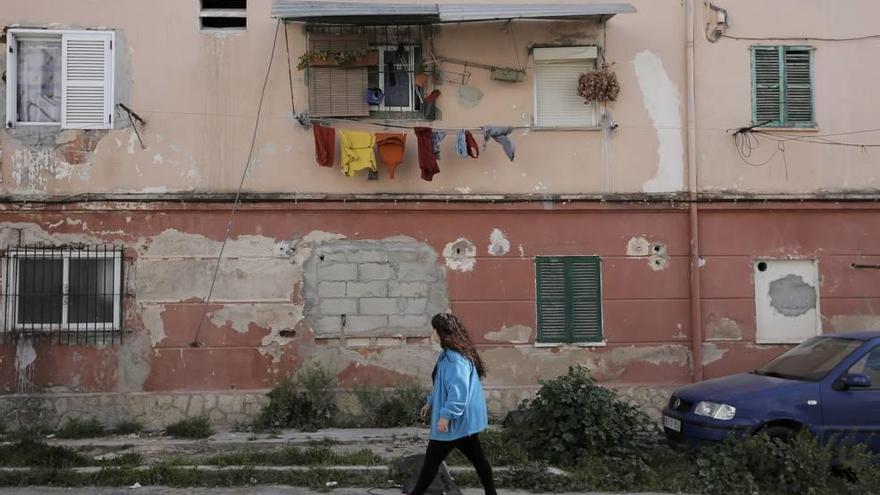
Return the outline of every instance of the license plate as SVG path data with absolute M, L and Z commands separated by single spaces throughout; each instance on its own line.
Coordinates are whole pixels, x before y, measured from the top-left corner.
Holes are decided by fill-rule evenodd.
M 663 425 L 664 427 L 676 432 L 681 432 L 681 421 L 677 419 L 665 416 L 663 418 Z

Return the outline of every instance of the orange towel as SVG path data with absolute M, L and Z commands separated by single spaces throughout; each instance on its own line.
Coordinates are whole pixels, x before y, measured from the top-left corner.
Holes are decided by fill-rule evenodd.
M 403 162 L 405 154 L 405 143 L 406 135 L 402 133 L 376 133 L 376 142 L 379 156 L 384 164 L 388 167 L 390 178 L 394 179 L 396 168 Z

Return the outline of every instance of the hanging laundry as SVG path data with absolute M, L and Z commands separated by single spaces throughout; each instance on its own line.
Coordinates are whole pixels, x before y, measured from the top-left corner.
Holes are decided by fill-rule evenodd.
M 316 160 L 319 165 L 325 167 L 332 167 L 334 163 L 335 139 L 335 129 L 331 127 L 326 127 L 314 122 L 313 129 L 316 157 Z
M 440 160 L 440 153 L 441 149 L 440 146 L 441 142 L 445 139 L 447 135 L 447 131 L 439 131 L 435 130 L 432 134 L 432 142 L 434 154 L 436 159 Z
M 421 178 L 426 181 L 432 181 L 433 176 L 440 172 L 436 157 L 434 153 L 433 136 L 433 129 L 426 127 L 414 127 L 414 131 L 416 135 L 417 141 L 419 164 L 421 171 Z
M 376 141 L 378 153 L 383 163 L 388 169 L 390 178 L 395 178 L 395 169 L 403 162 L 405 154 L 405 143 L 406 135 L 402 133 L 376 133 Z
M 479 158 L 479 148 L 477 143 L 471 132 L 468 130 L 460 130 L 456 138 L 456 151 L 459 156 L 463 158 Z
M 485 126 L 481 128 L 484 137 L 483 148 L 485 149 L 489 139 L 493 139 L 502 146 L 503 149 L 510 161 L 514 161 L 515 155 L 515 146 L 508 136 L 512 133 L 513 129 L 512 127 Z
M 424 101 L 425 105 L 425 115 L 427 120 L 431 121 L 436 120 L 437 116 L 437 109 L 436 102 L 437 98 L 441 95 L 441 91 L 434 89 L 429 95 L 425 97 Z
M 341 160 L 344 175 L 351 177 L 361 170 L 367 169 L 375 171 L 377 168 L 374 151 L 375 137 L 372 133 L 357 131 L 340 130 Z

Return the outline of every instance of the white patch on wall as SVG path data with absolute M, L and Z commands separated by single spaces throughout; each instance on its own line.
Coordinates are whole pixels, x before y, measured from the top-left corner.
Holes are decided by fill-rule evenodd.
M 476 245 L 471 241 L 464 238 L 460 238 L 455 241 L 446 244 L 443 251 L 443 256 L 446 262 L 446 266 L 452 271 L 467 272 L 472 271 L 476 263 Z
M 643 191 L 648 193 L 675 192 L 682 190 L 684 186 L 684 153 L 682 123 L 680 116 L 681 98 L 678 89 L 669 77 L 663 66 L 662 60 L 654 53 L 646 50 L 636 54 L 633 62 L 645 106 L 657 134 L 658 142 L 658 167 L 655 175 L 643 185 Z
M 771 343 L 796 344 L 821 333 L 818 290 L 818 263 L 814 260 L 758 260 L 753 263 L 755 291 L 757 333 L 756 343 Z
M 490 235 L 490 242 L 488 248 L 488 254 L 494 256 L 499 256 L 507 254 L 510 250 L 510 243 L 503 233 L 500 229 L 494 228 Z

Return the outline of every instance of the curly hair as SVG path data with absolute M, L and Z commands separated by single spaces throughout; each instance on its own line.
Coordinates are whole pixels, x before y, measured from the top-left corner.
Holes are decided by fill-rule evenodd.
M 472 362 L 476 368 L 478 374 L 481 378 L 486 376 L 487 370 L 479 354 L 471 340 L 467 331 L 459 318 L 455 315 L 451 313 L 439 313 L 432 318 L 431 323 L 437 333 L 443 348 L 456 351 Z

